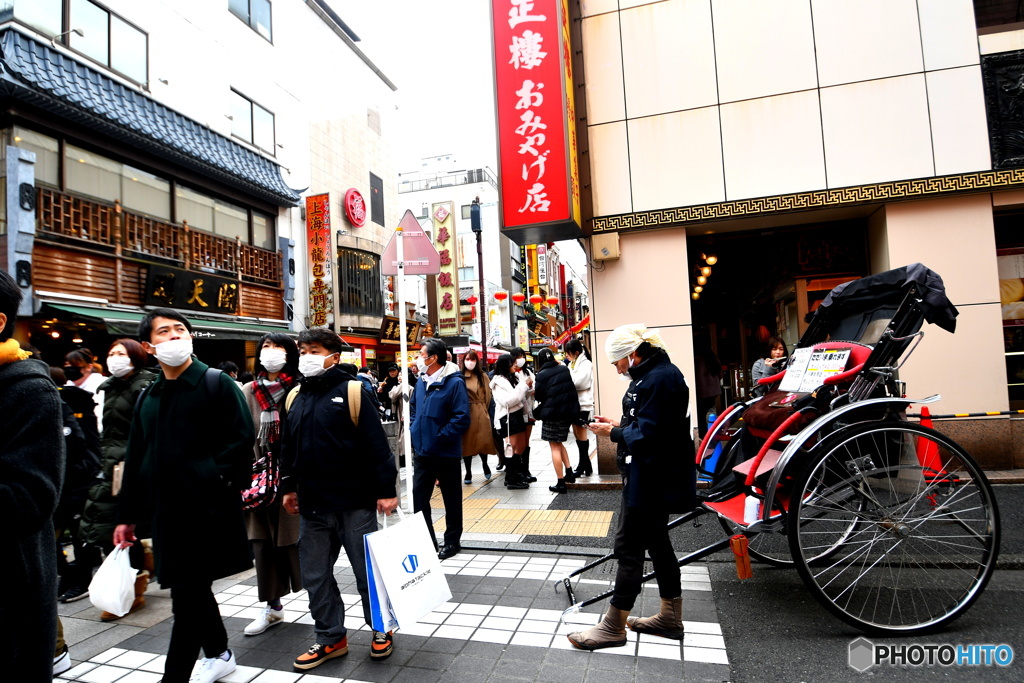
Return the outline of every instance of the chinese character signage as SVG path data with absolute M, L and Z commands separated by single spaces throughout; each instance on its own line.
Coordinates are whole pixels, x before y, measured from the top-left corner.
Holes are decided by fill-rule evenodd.
M 436 316 L 437 324 L 436 334 L 440 337 L 459 335 L 461 330 L 457 251 L 452 201 L 432 204 L 431 218 L 433 227 L 434 246 L 440 257 L 440 271 L 436 278 L 437 304 Z
M 575 112 L 569 32 L 568 0 L 492 0 L 496 96 L 502 202 L 502 231 L 517 243 L 533 243 L 564 240 L 581 236 L 580 204 Z
M 393 344 L 397 345 L 401 343 L 400 330 L 400 322 L 397 317 L 385 316 L 382 323 L 380 334 L 380 339 L 382 343 Z M 406 323 L 406 340 L 408 344 L 414 344 L 419 342 L 420 322 L 407 320 Z
M 537 266 L 537 281 L 539 285 L 547 285 L 547 260 L 546 245 L 540 244 L 536 246 Z
M 332 261 L 330 210 L 329 194 L 313 195 L 306 198 L 307 248 L 309 275 L 309 327 L 332 327 L 334 320 L 333 280 L 331 275 Z
M 150 306 L 169 307 L 234 315 L 237 311 L 239 300 L 239 281 L 227 278 L 213 276 L 201 271 L 191 271 L 154 265 L 149 265 L 144 304 Z

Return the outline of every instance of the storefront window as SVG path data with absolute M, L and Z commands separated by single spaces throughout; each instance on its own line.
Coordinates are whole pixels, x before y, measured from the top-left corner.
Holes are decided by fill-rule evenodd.
M 372 253 L 342 248 L 338 248 L 339 305 L 340 313 L 347 314 L 381 316 L 384 308 L 382 285 L 378 256 Z
M 72 145 L 65 145 L 66 184 L 67 190 L 111 202 L 121 197 L 121 164 Z
M 170 183 L 166 180 L 142 170 L 122 165 L 122 204 L 126 209 L 136 211 L 166 220 L 170 220 Z
M 28 130 L 16 127 L 13 131 L 13 142 L 15 146 L 36 152 L 35 175 L 36 182 L 54 186 L 59 186 L 59 143 L 56 139 Z
M 244 242 L 248 242 L 248 214 L 246 209 L 215 199 L 214 212 L 214 222 L 213 231 L 217 234 L 229 238 L 239 237 Z
M 176 195 L 176 218 L 179 223 L 187 222 L 191 227 L 212 231 L 214 222 L 214 202 L 212 198 L 184 187 L 178 187 Z

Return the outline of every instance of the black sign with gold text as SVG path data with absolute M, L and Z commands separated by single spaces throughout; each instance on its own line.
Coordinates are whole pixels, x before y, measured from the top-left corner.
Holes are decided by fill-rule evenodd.
M 380 335 L 380 340 L 382 343 L 401 344 L 401 339 L 399 335 L 400 325 L 400 320 L 396 317 L 385 316 L 382 323 Z M 406 323 L 406 341 L 410 344 L 417 343 L 419 338 L 420 322 L 407 320 Z
M 190 271 L 162 266 L 150 265 L 146 285 L 144 305 L 176 308 L 230 314 L 237 313 L 239 293 L 239 283 L 235 280 L 211 275 L 201 271 Z

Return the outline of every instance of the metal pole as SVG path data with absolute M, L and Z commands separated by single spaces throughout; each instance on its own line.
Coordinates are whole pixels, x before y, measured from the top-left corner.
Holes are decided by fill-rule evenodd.
M 400 355 L 399 364 L 402 384 L 408 384 L 408 352 L 406 325 L 406 305 L 404 287 L 404 255 L 403 230 L 400 224 L 396 231 L 396 239 L 397 273 L 396 279 L 399 309 L 399 321 Z M 413 513 L 413 497 L 412 493 L 413 477 L 413 468 L 411 442 L 411 419 L 409 405 L 403 405 L 402 413 L 405 421 L 403 428 L 403 445 L 406 467 L 406 488 L 407 494 L 406 509 L 409 513 Z M 402 395 L 399 400 L 404 400 L 404 389 Z
M 488 365 L 487 354 L 487 321 L 485 315 L 487 298 L 483 266 L 482 233 L 478 232 L 476 236 L 477 240 L 478 263 L 480 299 L 480 313 L 482 360 L 482 369 L 486 375 Z

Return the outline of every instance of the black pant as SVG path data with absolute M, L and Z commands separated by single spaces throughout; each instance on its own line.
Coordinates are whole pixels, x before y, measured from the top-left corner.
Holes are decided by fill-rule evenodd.
M 172 610 L 174 619 L 163 679 L 164 683 L 188 682 L 200 650 L 209 658 L 219 656 L 228 649 L 228 637 L 212 591 L 211 582 L 175 585 L 171 588 Z
M 438 542 L 432 525 L 430 500 L 433 493 L 435 479 L 439 482 L 445 510 L 446 529 L 444 533 L 444 544 L 460 546 L 463 527 L 462 491 L 460 457 L 430 456 L 422 456 L 414 455 L 413 461 L 414 473 L 413 491 L 414 511 L 424 513 L 429 531 L 436 547 Z
M 660 598 L 673 599 L 681 596 L 680 572 L 668 532 L 668 514 L 645 508 L 627 507 L 623 500 L 619 524 L 614 543 L 614 553 L 619 565 L 610 604 L 617 609 L 632 610 L 637 597 L 641 591 L 646 550 L 650 555 L 658 583 Z

